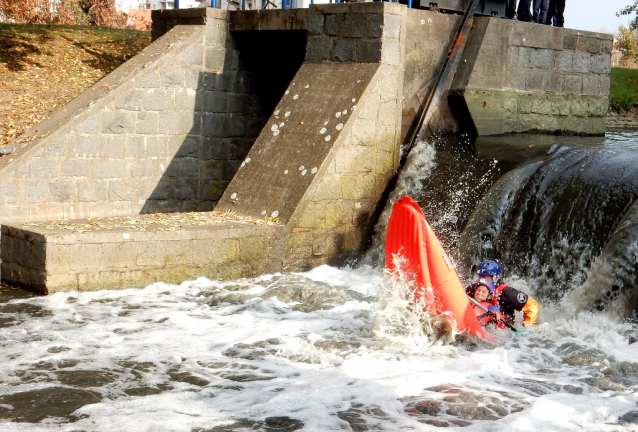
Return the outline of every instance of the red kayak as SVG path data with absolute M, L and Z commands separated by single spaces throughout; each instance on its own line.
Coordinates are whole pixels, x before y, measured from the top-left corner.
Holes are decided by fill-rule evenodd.
M 495 338 L 480 325 L 473 308 L 466 295 L 465 290 L 449 257 L 427 221 L 417 202 L 410 197 L 404 196 L 395 202 L 387 227 L 385 247 L 385 267 L 391 270 L 395 268 L 394 259 L 396 255 L 402 256 L 407 262 L 403 270 L 413 274 L 416 281 L 415 296 L 416 301 L 423 299 L 425 303 L 425 308 L 433 317 L 447 312 L 454 318 L 457 329 L 495 342 Z

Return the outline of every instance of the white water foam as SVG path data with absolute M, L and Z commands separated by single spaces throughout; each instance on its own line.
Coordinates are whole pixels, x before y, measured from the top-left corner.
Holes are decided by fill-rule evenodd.
M 623 333 L 631 327 L 602 315 L 567 313 L 556 305 L 543 305 L 542 319 L 550 324 L 527 338 L 502 331 L 500 346 L 487 346 L 468 342 L 437 345 L 418 327 L 423 323 L 405 314 L 409 328 L 401 333 L 396 313 L 407 305 L 400 289 L 374 268 L 340 269 L 323 266 L 306 273 L 268 276 L 224 282 L 200 279 L 176 285 L 157 283 L 141 290 L 75 292 L 7 301 L 13 310 L 2 314 L 16 319 L 0 333 L 0 381 L 0 427 L 4 430 L 55 431 L 177 431 L 208 430 L 225 425 L 231 430 L 269 430 L 266 419 L 285 417 L 298 423 L 291 430 L 315 431 L 356 430 L 438 430 L 433 424 L 464 425 L 466 431 L 561 431 L 582 430 L 613 431 L 638 430 L 631 413 L 637 411 L 638 344 L 629 345 Z M 68 416 L 48 417 L 36 423 L 12 422 L 12 411 L 45 409 L 38 401 L 22 403 L 14 395 L 54 387 L 88 390 L 98 393 L 101 399 L 73 411 L 75 423 L 68 423 Z M 139 388 L 153 389 L 154 394 L 139 394 Z M 88 370 L 87 383 L 79 378 Z

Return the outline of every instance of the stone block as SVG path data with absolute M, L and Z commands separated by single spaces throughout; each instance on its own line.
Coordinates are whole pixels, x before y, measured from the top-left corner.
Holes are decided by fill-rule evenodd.
M 218 115 L 207 115 L 209 114 L 203 116 L 203 135 L 207 137 L 221 137 L 223 134 L 223 128 L 224 124 L 223 121 L 223 117 Z
M 573 59 L 574 51 L 555 51 L 555 66 L 558 71 L 567 72 L 571 72 L 573 69 Z
M 221 239 L 193 240 L 192 246 L 193 256 L 193 263 L 200 266 L 207 265 L 229 263 L 235 262 L 238 258 L 239 240 L 232 238 L 223 238 Z
M 60 172 L 60 177 L 88 177 L 90 174 L 90 160 L 75 160 L 65 160 L 61 161 Z
M 386 39 L 383 44 L 382 51 L 382 62 L 389 65 L 397 66 L 400 64 L 401 56 L 401 52 L 399 40 Z
M 578 38 L 577 34 L 564 34 L 563 41 L 563 49 L 566 50 L 572 50 L 572 51 L 577 49 L 578 42 Z
M 214 160 L 209 160 L 201 163 L 200 168 L 200 178 L 204 179 L 223 180 L 225 176 L 225 166 L 227 162 Z
M 534 67 L 544 69 L 554 69 L 554 51 L 549 49 L 535 49 L 533 52 L 533 58 L 532 62 Z
M 342 31 L 341 36 L 349 38 L 362 38 L 365 32 L 366 21 L 367 15 L 354 13 L 344 15 L 344 22 Z
M 340 14 L 332 14 L 328 15 L 325 15 L 325 33 L 329 35 L 342 35 L 344 24 L 344 15 Z
M 382 41 L 361 41 L 358 45 L 357 57 L 356 61 L 360 63 L 378 63 L 381 61 L 382 45 Z
M 178 64 L 182 66 L 204 66 L 204 49 L 203 45 L 195 44 L 186 47 L 177 57 L 175 61 Z
M 552 107 L 551 100 L 547 97 L 543 95 L 534 95 L 532 102 L 532 108 L 531 112 L 535 114 L 552 115 Z
M 240 261 L 247 262 L 267 259 L 269 250 L 269 238 L 264 236 L 254 236 L 256 237 L 240 238 L 239 241 L 239 250 L 238 257 Z
M 68 137 L 65 136 L 52 140 L 46 144 L 46 155 L 49 157 L 55 157 L 66 156 L 67 150 L 67 138 Z
M 547 92 L 558 93 L 562 92 L 562 87 L 564 79 L 563 75 L 559 72 L 549 71 L 544 77 L 543 86 L 543 90 Z
M 517 68 L 508 68 L 507 73 L 504 89 L 509 90 L 518 90 L 525 89 L 527 71 L 523 69 Z
M 161 83 L 158 71 L 153 71 L 146 76 L 140 79 L 136 87 L 143 88 L 157 88 L 161 87 Z
M 336 62 L 341 62 L 348 63 L 356 61 L 357 42 L 352 40 L 338 39 L 333 41 L 333 47 L 332 45 L 330 60 Z
M 212 92 L 206 91 L 208 92 L 204 92 L 204 111 L 210 113 L 224 113 L 228 112 L 228 93 L 224 92 L 216 91 Z
M 384 23 L 384 14 L 379 14 L 374 13 L 368 14 L 366 16 L 364 36 L 366 38 L 379 38 L 383 35 Z
M 591 55 L 587 52 L 582 52 L 578 51 L 574 53 L 574 57 L 573 68 L 574 72 L 589 73 L 591 70 Z
M 184 134 L 201 135 L 202 127 L 202 115 L 198 113 L 188 112 L 181 112 L 183 120 L 183 128 L 180 132 Z
M 189 69 L 185 71 L 185 86 L 187 89 L 198 90 L 203 89 L 204 85 L 204 72 L 196 69 Z
M 83 120 L 74 128 L 74 132 L 81 134 L 95 134 L 99 132 L 101 127 L 101 115 L 92 115 L 87 118 Z
M 571 110 L 570 115 L 578 117 L 584 117 L 588 116 L 589 110 L 588 103 L 586 99 L 582 98 L 573 99 L 571 106 Z
M 71 201 L 73 198 L 73 183 L 64 179 L 59 181 L 53 181 L 49 183 L 49 200 L 52 202 L 58 202 L 58 203 Z
M 59 173 L 59 161 L 56 159 L 33 159 L 28 162 L 30 174 L 31 178 L 41 178 L 58 177 Z
M 106 200 L 107 196 L 107 185 L 105 181 L 80 181 L 76 184 L 77 190 L 77 200 L 81 202 L 97 202 Z
M 199 158 L 200 142 L 200 138 L 197 136 L 187 136 L 185 137 L 170 137 L 168 144 L 168 156 L 173 156 L 177 158 Z
M 563 92 L 567 94 L 578 95 L 582 93 L 583 89 L 583 80 L 582 75 L 565 75 L 563 85 Z
M 520 47 L 519 52 L 518 61 L 519 59 L 518 67 L 528 68 L 533 67 L 534 63 L 533 58 L 535 50 L 534 48 L 526 47 Z
M 332 44 L 331 39 L 327 36 L 310 36 L 307 43 L 306 50 L 306 61 L 319 61 L 328 59 L 330 55 L 330 51 Z
M 18 200 L 20 188 L 19 183 L 15 181 L 11 181 L 3 180 L 0 184 L 0 202 L 5 203 L 11 202 L 15 202 Z
M 308 35 L 318 35 L 324 33 L 324 15 L 320 14 L 309 14 L 308 29 Z
M 159 134 L 171 135 L 182 134 L 185 128 L 184 117 L 181 112 L 159 112 Z
M 112 159 L 122 159 L 124 156 L 124 145 L 125 139 L 121 136 L 112 136 L 107 138 L 106 149 L 106 154 L 107 158 Z
M 49 197 L 48 182 L 44 180 L 35 180 L 33 181 L 26 181 L 23 183 L 24 193 L 24 201 L 27 203 L 38 203 L 47 202 Z
M 144 137 L 140 136 L 127 136 L 125 140 L 125 156 L 128 158 L 142 158 L 146 157 L 146 146 Z
M 613 48 L 613 41 L 611 40 L 603 40 L 601 44 L 601 53 L 607 54 L 611 53 L 611 52 Z
M 142 135 L 154 135 L 158 134 L 159 128 L 159 114 L 156 112 L 150 112 L 144 111 L 137 114 L 136 124 L 136 128 L 135 133 Z
M 587 39 L 587 50 L 588 52 L 593 54 L 597 54 L 601 52 L 602 44 L 602 43 L 601 39 L 594 37 L 590 37 L 588 38 Z
M 196 111 L 200 111 L 200 107 L 197 106 L 197 99 L 198 93 L 194 90 L 190 88 L 183 89 L 175 89 L 175 109 L 177 110 Z
M 592 55 L 591 60 L 591 72 L 599 74 L 609 74 L 611 70 L 611 60 L 609 54 L 598 54 L 596 55 Z
M 206 200 L 215 201 L 219 200 L 227 187 L 229 182 L 224 180 L 202 180 L 200 190 L 200 200 Z
M 542 91 L 544 77 L 547 73 L 546 71 L 533 69 L 526 72 L 525 91 Z
M 576 50 L 579 51 L 583 52 L 587 52 L 587 43 L 589 38 L 587 36 L 578 34 L 576 44 Z
M 175 91 L 172 89 L 153 89 L 145 91 L 143 98 L 143 106 L 146 111 L 168 111 L 174 109 L 174 97 Z
M 233 113 L 240 113 L 245 114 L 254 112 L 257 104 L 256 97 L 257 96 L 249 94 L 243 93 L 231 93 L 228 97 L 228 112 Z
M 389 15 L 384 15 L 383 32 L 383 37 L 388 38 L 400 38 L 401 33 L 402 21 L 402 15 Z M 370 15 L 366 15 L 367 19 Z
M 164 68 L 159 70 L 161 83 L 163 87 L 176 88 L 185 88 L 185 73 L 183 69 L 179 68 Z
M 132 241 L 123 241 L 119 242 L 110 242 L 102 244 L 102 258 L 103 268 L 133 268 L 136 266 L 137 252 L 137 243 Z
M 109 201 L 136 201 L 140 198 L 138 193 L 139 189 L 139 183 L 137 180 L 125 179 L 108 180 L 108 189 L 107 196 Z
M 147 156 L 153 159 L 164 158 L 169 157 L 167 141 L 169 140 L 165 137 L 159 136 L 154 136 L 147 137 L 146 144 L 146 152 Z
M 203 160 L 209 160 L 211 159 L 216 160 L 227 160 L 229 157 L 229 141 L 225 139 L 207 139 L 203 144 Z
M 207 69 L 212 70 L 221 70 L 225 69 L 226 49 L 222 48 L 214 47 L 216 48 L 207 48 L 205 56 L 205 64 Z
M 534 101 L 532 95 L 528 94 L 523 94 L 518 97 L 517 105 L 518 107 L 518 113 L 521 114 L 528 114 L 532 112 L 532 104 Z
M 92 166 L 93 178 L 123 178 L 128 176 L 129 166 L 121 161 L 117 160 L 95 160 L 91 162 Z
M 198 186 L 199 186 L 197 178 L 182 178 L 180 179 L 176 179 L 172 184 L 172 195 L 175 199 L 183 201 L 193 200 L 198 197 Z
M 180 158 L 180 176 L 185 177 L 197 177 L 199 172 L 200 160 L 196 158 Z
M 507 62 L 508 70 L 509 70 L 518 66 L 519 66 L 519 59 L 520 47 L 518 46 L 510 46 L 508 47 L 507 56 Z
M 70 150 L 69 152 L 71 157 L 82 158 L 103 158 L 105 155 L 105 144 L 104 139 L 98 136 L 69 136 L 70 146 Z
M 102 116 L 102 132 L 106 134 L 120 134 L 135 133 L 135 114 L 132 112 L 105 112 Z
M 116 98 L 114 105 L 116 109 L 123 109 L 133 111 L 139 111 L 142 107 L 142 101 L 145 92 L 141 90 L 131 90 Z

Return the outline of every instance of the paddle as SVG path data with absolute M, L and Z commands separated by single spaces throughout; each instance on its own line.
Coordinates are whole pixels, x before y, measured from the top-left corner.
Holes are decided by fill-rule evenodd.
M 498 320 L 502 323 L 507 327 L 518 334 L 530 334 L 533 332 L 526 330 L 518 330 L 514 327 L 505 321 L 499 318 Z M 484 311 L 488 313 L 490 313 L 490 311 L 484 306 L 479 302 L 473 298 L 469 296 L 468 295 L 468 299 L 474 304 Z M 496 315 L 492 313 L 492 316 L 496 317 Z

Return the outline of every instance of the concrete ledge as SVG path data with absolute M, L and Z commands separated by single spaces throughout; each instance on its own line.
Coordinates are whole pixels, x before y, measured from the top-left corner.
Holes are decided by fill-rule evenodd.
M 282 236 L 284 227 L 280 225 L 268 225 L 260 221 L 230 219 L 211 215 L 207 224 L 192 225 L 209 213 L 198 213 L 195 219 L 192 214 L 149 215 L 132 218 L 107 218 L 11 225 L 2 225 L 2 280 L 10 284 L 27 287 L 43 294 L 65 290 L 89 290 L 111 288 L 142 287 L 159 280 L 178 283 L 186 279 L 204 276 L 214 278 L 236 278 L 283 270 L 286 256 L 292 263 L 302 259 L 293 253 L 279 254 L 277 244 Z M 178 225 L 167 225 L 165 221 L 170 218 L 180 220 Z M 138 221 L 127 225 L 126 220 Z
M 234 11 L 230 12 L 229 30 L 234 31 L 279 30 L 277 31 L 306 31 L 308 28 L 308 9 L 290 9 L 288 10 L 266 10 Z

